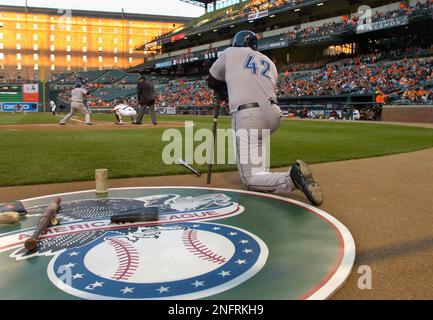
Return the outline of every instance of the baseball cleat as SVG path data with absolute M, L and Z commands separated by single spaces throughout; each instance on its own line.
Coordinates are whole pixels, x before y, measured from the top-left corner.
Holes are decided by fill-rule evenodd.
M 67 124 L 65 123 L 59 123 L 59 125 L 65 126 Z
M 291 168 L 290 176 L 296 188 L 302 191 L 311 203 L 316 206 L 320 206 L 323 202 L 323 195 L 319 185 L 314 179 L 311 170 L 307 164 L 301 160 L 297 160 L 295 165 Z
M 92 123 L 86 123 L 86 125 L 91 126 L 94 124 Z
M 116 122 L 116 125 L 123 125 L 123 122 Z

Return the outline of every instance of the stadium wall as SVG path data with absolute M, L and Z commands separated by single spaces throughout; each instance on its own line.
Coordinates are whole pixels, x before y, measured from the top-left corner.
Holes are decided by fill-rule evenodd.
M 396 122 L 425 123 L 433 123 L 433 106 L 422 106 L 409 105 L 405 106 L 383 106 L 382 119 L 383 121 Z

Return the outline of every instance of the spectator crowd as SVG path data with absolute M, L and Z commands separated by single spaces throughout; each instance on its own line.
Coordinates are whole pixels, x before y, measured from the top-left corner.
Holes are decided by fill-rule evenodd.
M 373 53 L 365 55 L 361 55 L 328 64 L 324 61 L 309 63 L 296 63 L 282 66 L 276 93 L 280 98 L 287 97 L 320 96 L 334 96 L 358 94 L 383 95 L 385 103 L 406 104 L 433 104 L 433 47 L 429 49 L 411 48 L 403 50 L 390 52 L 386 57 L 404 57 L 399 60 L 391 60 L 385 59 L 385 53 Z M 180 108 L 193 107 L 210 110 L 215 102 L 213 91 L 209 89 L 204 79 L 191 78 L 166 81 L 156 84 L 157 101 L 155 106 Z M 103 85 L 99 83 L 90 83 L 90 94 L 89 105 L 95 107 L 111 107 L 116 105 L 117 98 L 126 98 L 130 105 L 136 105 L 135 97 L 136 91 L 135 85 L 125 85 L 120 82 L 116 85 Z M 70 89 L 60 92 L 59 97 L 65 102 L 69 101 Z M 149 76 L 150 82 L 159 78 L 154 76 Z M 169 80 L 163 76 L 163 80 Z M 413 57 L 419 55 L 424 57 Z
M 353 94 L 374 94 L 383 93 L 387 95 L 390 100 L 402 103 L 410 102 L 415 103 L 432 103 L 433 98 L 431 89 L 433 85 L 432 81 L 433 73 L 433 58 L 413 59 L 405 59 L 393 62 L 385 61 L 375 64 L 365 64 L 363 57 L 356 57 L 349 62 L 342 65 L 336 64 L 306 73 L 293 73 L 287 72 L 281 75 L 277 93 L 280 96 L 294 97 L 305 96 L 331 96 Z

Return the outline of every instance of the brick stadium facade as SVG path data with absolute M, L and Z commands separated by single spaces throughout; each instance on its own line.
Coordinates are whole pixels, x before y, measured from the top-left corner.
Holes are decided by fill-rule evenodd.
M 134 50 L 137 46 L 157 36 L 178 28 L 191 20 L 190 18 L 139 14 L 102 12 L 75 10 L 29 8 L 14 6 L 0 6 L 0 81 L 27 80 L 43 80 L 53 73 L 61 73 L 71 71 L 84 71 L 108 69 L 124 69 L 143 62 L 145 55 L 142 51 Z

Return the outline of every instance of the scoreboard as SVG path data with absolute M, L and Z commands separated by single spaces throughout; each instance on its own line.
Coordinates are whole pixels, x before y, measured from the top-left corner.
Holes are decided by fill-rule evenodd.
M 23 111 L 34 112 L 38 112 L 39 96 L 39 84 L 0 84 L 0 112 L 14 112 L 18 109 L 22 108 Z
M 20 85 L 0 85 L 0 103 L 5 102 L 21 102 L 23 101 L 23 97 L 22 86 Z

